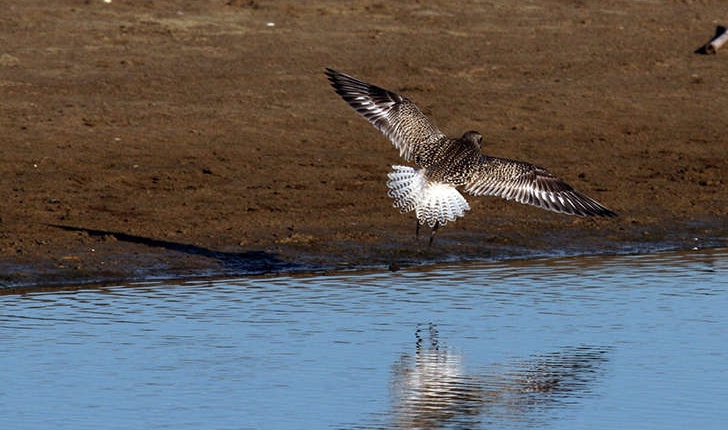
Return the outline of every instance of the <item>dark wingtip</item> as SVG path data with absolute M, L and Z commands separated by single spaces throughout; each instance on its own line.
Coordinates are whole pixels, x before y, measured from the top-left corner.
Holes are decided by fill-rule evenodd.
M 337 82 L 343 74 L 331 68 L 327 67 L 325 69 L 325 74 L 327 77 L 331 85 L 335 87 L 337 86 Z
M 328 67 L 326 67 L 324 72 L 327 77 L 329 81 L 333 83 L 338 72 L 335 70 Z
M 587 216 L 595 216 L 607 218 L 614 218 L 619 216 L 617 213 L 601 205 L 598 205 L 598 209 L 597 207 L 596 210 L 592 210 L 587 213 Z
M 587 216 L 596 216 L 608 218 L 613 218 L 618 216 L 618 214 L 604 206 L 595 200 L 583 195 L 577 193 L 582 197 L 582 201 L 580 203 L 583 207 L 585 209 L 584 214 Z
M 328 67 L 325 68 L 325 73 L 331 85 L 336 91 L 339 94 L 343 96 L 345 94 L 342 89 L 342 85 L 344 85 L 348 80 L 355 81 L 357 80 L 343 73 Z

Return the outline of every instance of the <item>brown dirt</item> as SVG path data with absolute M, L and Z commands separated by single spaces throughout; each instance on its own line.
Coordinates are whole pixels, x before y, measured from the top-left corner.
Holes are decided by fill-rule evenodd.
M 728 229 L 728 132 L 728 51 L 709 56 L 694 53 L 727 18 L 724 1 L 498 0 L 481 2 L 285 1 L 246 0 L 174 1 L 35 1 L 4 3 L 0 26 L 1 153 L 0 246 L 0 283 L 7 286 L 174 276 L 230 275 L 318 267 L 355 267 L 475 258 L 499 258 L 558 253 L 622 252 L 645 248 L 725 245 Z M 333 94 L 322 71 L 327 65 L 409 96 L 444 132 L 455 135 L 474 128 L 486 136 L 488 154 L 526 160 L 543 166 L 621 214 L 616 220 L 577 219 L 493 198 L 469 198 L 473 211 L 440 231 L 434 248 L 413 239 L 414 219 L 393 209 L 384 187 L 389 165 L 402 162 L 388 141 Z

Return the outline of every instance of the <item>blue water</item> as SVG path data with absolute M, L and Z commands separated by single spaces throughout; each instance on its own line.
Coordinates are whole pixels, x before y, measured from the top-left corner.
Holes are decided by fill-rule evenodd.
M 181 429 L 464 428 L 719 429 L 728 421 L 728 249 L 676 253 L 450 265 L 385 272 L 121 285 L 71 291 L 0 296 L 0 429 L 91 429 L 168 428 Z

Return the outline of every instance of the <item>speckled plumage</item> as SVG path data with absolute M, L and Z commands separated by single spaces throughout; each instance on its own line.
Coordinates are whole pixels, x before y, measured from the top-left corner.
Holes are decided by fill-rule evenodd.
M 482 155 L 480 146 L 483 136 L 471 130 L 458 138 L 449 138 L 430 122 L 414 103 L 405 97 L 328 68 L 326 73 L 335 91 L 354 109 L 391 140 L 403 158 L 420 167 L 393 166 L 395 170 L 389 174 L 389 196 L 395 199 L 394 206 L 405 212 L 415 210 L 419 223 L 426 224 L 435 229 L 462 216 L 470 207 L 456 188 L 460 187 L 473 196 L 491 195 L 561 213 L 580 216 L 599 216 L 612 217 L 616 214 L 589 197 L 577 191 L 545 169 L 526 162 Z

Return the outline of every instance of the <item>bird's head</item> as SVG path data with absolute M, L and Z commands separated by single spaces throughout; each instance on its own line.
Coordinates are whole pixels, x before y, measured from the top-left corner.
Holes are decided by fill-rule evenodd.
M 465 133 L 464 133 L 461 139 L 464 141 L 471 142 L 477 145 L 481 145 L 483 138 L 481 134 L 475 131 L 469 131 Z

